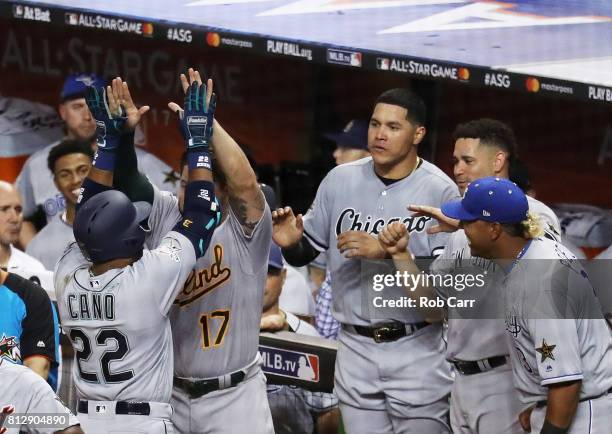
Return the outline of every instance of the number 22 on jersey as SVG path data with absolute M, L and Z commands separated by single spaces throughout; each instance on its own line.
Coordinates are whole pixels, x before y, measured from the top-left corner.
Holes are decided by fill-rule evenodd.
M 201 337 L 202 335 L 201 343 L 204 350 L 222 345 L 224 339 L 227 333 L 230 319 L 230 311 L 220 309 L 207 313 L 201 314 L 199 321 L 201 328 Z M 218 323 L 219 325 L 215 337 L 211 336 L 211 327 L 214 323 Z

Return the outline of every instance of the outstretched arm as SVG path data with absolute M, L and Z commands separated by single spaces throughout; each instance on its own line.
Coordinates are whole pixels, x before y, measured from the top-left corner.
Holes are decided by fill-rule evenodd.
M 86 100 L 89 109 L 96 123 L 96 131 L 97 149 L 92 166 L 87 177 L 83 182 L 77 204 L 77 211 L 88 199 L 101 192 L 111 189 L 113 184 L 113 175 L 116 158 L 116 152 L 126 118 L 121 115 L 121 107 L 113 95 L 111 85 L 104 88 L 97 88 L 90 86 L 87 91 Z
M 212 140 L 212 149 L 218 169 L 223 173 L 226 180 L 226 186 L 229 197 L 229 204 L 241 225 L 245 235 L 250 236 L 263 215 L 265 207 L 265 198 L 259 186 L 255 173 L 243 151 L 236 142 L 222 127 L 215 119 Z M 182 73 L 180 78 L 183 89 L 187 89 L 189 83 L 195 81 L 201 84 L 202 80 L 198 71 L 191 68 L 188 71 L 188 77 Z M 208 88 L 212 89 L 212 79 L 207 81 Z M 171 104 L 170 108 L 175 110 L 177 106 Z

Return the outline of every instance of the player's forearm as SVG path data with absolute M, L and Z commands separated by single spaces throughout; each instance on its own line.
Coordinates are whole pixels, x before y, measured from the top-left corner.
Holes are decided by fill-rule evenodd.
M 315 249 L 303 235 L 299 242 L 292 246 L 286 248 L 282 248 L 282 253 L 284 258 L 290 265 L 298 267 L 305 266 L 317 257 L 320 252 Z
M 554 427 L 565 429 L 569 428 L 571 424 L 575 414 L 579 400 L 579 397 L 582 381 L 576 381 L 574 382 L 567 382 L 551 385 L 549 386 L 548 391 L 547 408 L 545 420 Z M 541 433 L 547 433 L 543 429 Z
M 23 363 L 24 365 L 32 370 L 42 377 L 43 379 L 47 380 L 49 372 L 51 366 L 50 362 L 47 358 L 40 356 L 32 356 L 25 359 Z
M 409 251 L 394 254 L 392 257 L 396 270 L 403 276 L 414 276 L 414 279 L 408 277 L 403 280 L 409 284 L 403 287 L 409 298 L 413 299 L 423 314 L 428 318 L 432 318 L 439 319 L 443 313 L 440 308 L 435 308 L 421 307 L 420 298 L 435 299 L 437 295 L 434 288 L 426 284 L 423 278 L 415 278 L 421 274 L 421 271 L 418 267 Z
M 153 203 L 154 195 L 153 186 L 145 175 L 138 171 L 138 163 L 134 145 L 134 135 L 133 131 L 128 131 L 121 135 L 120 144 L 116 151 L 116 157 L 117 159 L 113 179 L 113 184 L 114 188 L 124 193 L 132 202 L 145 201 L 151 204 Z
M 215 119 L 212 140 L 212 145 L 217 167 L 224 173 L 227 180 L 227 187 L 230 194 L 244 194 L 245 191 L 249 191 L 254 194 L 259 191 L 256 175 L 245 154 L 236 142 L 223 128 Z

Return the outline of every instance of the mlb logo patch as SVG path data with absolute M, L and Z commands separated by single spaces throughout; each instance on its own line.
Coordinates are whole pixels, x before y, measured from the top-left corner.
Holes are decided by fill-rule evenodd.
M 97 404 L 95 407 L 95 413 L 98 414 L 106 414 L 107 410 L 107 406 L 102 404 Z

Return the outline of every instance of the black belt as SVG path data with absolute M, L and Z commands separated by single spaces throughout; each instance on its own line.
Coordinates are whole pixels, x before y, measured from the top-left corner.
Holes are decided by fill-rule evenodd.
M 117 401 L 115 407 L 115 414 L 120 415 L 142 415 L 146 416 L 150 415 L 150 406 L 148 402 L 137 402 L 121 401 Z M 86 414 L 88 413 L 88 400 L 79 400 L 77 408 L 78 412 Z M 100 404 L 100 406 L 104 406 L 104 404 Z
M 204 380 L 192 381 L 176 377 L 174 377 L 174 385 L 189 394 L 191 399 L 196 399 L 202 396 L 215 391 L 237 386 L 240 383 L 245 379 L 246 375 L 245 371 L 238 371 L 230 374 L 230 384 L 222 386 L 218 378 Z
M 391 342 L 412 334 L 421 329 L 431 324 L 427 322 L 423 322 L 407 324 L 398 322 L 394 322 L 392 323 L 380 324 L 375 327 L 356 326 L 345 326 L 345 328 L 352 329 L 358 334 L 367 337 L 374 339 L 374 341 L 378 343 L 385 342 Z
M 608 394 L 612 394 L 612 388 L 610 388 L 610 389 L 602 394 L 595 397 L 586 397 L 588 398 L 579 399 L 579 402 L 582 402 L 600 398 L 601 397 Z M 547 400 L 537 401 L 535 408 L 541 408 L 546 406 L 547 404 Z
M 464 375 L 471 375 L 479 373 L 486 372 L 492 369 L 503 365 L 507 363 L 507 359 L 506 356 L 495 356 L 490 358 L 484 359 L 477 361 L 467 361 L 451 360 L 451 362 L 454 366 L 456 370 L 460 373 Z

